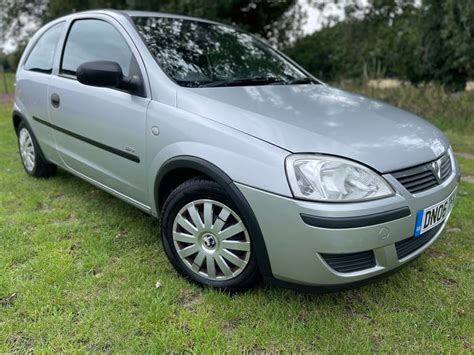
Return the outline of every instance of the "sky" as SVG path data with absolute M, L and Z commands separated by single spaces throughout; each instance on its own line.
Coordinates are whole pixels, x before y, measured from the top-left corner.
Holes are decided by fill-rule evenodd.
M 344 20 L 344 12 L 342 7 L 334 4 L 330 4 L 325 7 L 324 11 L 319 11 L 316 7 L 311 5 L 311 3 L 322 3 L 325 1 L 311 0 L 298 0 L 298 2 L 303 8 L 307 13 L 307 18 L 303 26 L 303 30 L 304 34 L 310 34 L 321 29 L 326 22 L 329 17 L 336 17 L 340 20 Z
M 18 21 L 25 23 L 23 34 L 20 34 L 20 37 L 23 36 L 27 35 L 27 33 L 34 33 L 38 26 L 37 22 L 30 19 L 29 20 L 27 16 L 19 16 Z M 2 50 L 5 54 L 9 54 L 15 51 L 17 46 L 17 38 L 10 37 L 8 40 L 3 43 L 0 43 L 0 50 Z

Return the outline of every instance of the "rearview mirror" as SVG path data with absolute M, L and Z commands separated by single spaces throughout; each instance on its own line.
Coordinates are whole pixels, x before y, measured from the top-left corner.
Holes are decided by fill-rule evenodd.
M 123 89 L 135 94 L 142 95 L 141 85 L 141 81 L 137 76 L 125 77 L 119 64 L 111 61 L 93 61 L 89 62 L 85 62 L 78 67 L 76 73 L 77 80 L 81 83 L 85 85 L 100 87 L 106 87 Z

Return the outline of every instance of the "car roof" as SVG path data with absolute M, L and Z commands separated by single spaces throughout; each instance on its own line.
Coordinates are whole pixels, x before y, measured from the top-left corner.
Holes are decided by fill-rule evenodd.
M 229 26 L 228 24 L 225 24 L 214 21 L 194 17 L 175 14 L 159 12 L 147 11 L 126 10 L 104 9 L 99 9 L 95 10 L 90 10 L 74 13 L 64 17 L 72 17 L 76 15 L 91 14 L 105 14 L 110 15 L 114 17 L 117 15 L 122 15 L 130 18 L 133 17 L 153 17 L 168 18 L 188 20 L 192 21 L 208 23 Z

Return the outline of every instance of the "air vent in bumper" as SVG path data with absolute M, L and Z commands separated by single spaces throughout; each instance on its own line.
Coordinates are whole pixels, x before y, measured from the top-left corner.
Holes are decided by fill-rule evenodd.
M 376 262 L 374 254 L 372 250 L 362 252 L 346 254 L 320 254 L 323 259 L 330 267 L 336 271 L 343 273 L 347 273 L 359 271 L 371 268 L 376 266 Z
M 402 259 L 413 253 L 431 241 L 442 227 L 443 223 L 424 233 L 417 237 L 411 237 L 395 243 L 396 250 L 398 259 Z

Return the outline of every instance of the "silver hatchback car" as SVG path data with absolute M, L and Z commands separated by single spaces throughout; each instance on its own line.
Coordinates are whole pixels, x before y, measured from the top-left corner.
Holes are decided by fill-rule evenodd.
M 251 35 L 229 26 L 198 19 L 158 13 L 110 11 L 82 12 L 61 18 L 46 25 L 35 34 L 24 53 L 17 71 L 13 122 L 18 138 L 21 160 L 27 174 L 37 177 L 51 177 L 58 166 L 160 219 L 163 246 L 172 264 L 185 277 L 201 284 L 229 291 L 246 290 L 261 277 L 280 285 L 295 286 L 305 290 L 345 287 L 393 270 L 413 259 L 433 243 L 442 231 L 453 207 L 460 172 L 448 141 L 440 131 L 422 119 L 399 109 L 327 86 L 313 77 L 291 60 Z

